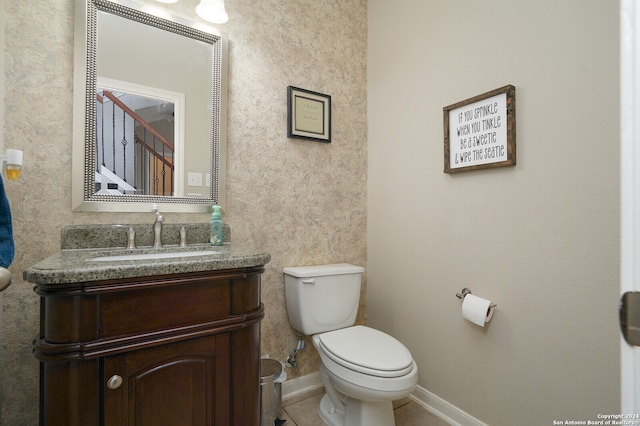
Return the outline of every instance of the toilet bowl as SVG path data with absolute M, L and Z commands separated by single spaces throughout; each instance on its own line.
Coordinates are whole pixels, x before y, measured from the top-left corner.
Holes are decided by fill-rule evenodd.
M 327 391 L 320 406 L 320 415 L 324 422 L 333 426 L 350 425 L 385 426 L 394 425 L 392 401 L 400 399 L 409 395 L 417 383 L 418 369 L 406 347 L 392 337 L 380 331 L 364 326 L 351 327 L 312 336 L 312 341 L 320 356 L 322 363 L 320 375 Z
M 362 267 L 346 264 L 316 266 L 285 268 L 285 290 L 289 319 L 292 326 L 301 333 L 312 336 L 312 342 L 319 354 L 322 363 L 319 373 L 324 385 L 326 393 L 320 404 L 319 413 L 324 422 L 332 426 L 395 426 L 392 401 L 408 396 L 417 383 L 418 369 L 408 349 L 392 336 L 375 329 L 360 325 L 354 326 L 359 301 Z

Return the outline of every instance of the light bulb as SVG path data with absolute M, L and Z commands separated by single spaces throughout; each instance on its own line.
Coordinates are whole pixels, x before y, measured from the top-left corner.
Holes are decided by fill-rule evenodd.
M 197 14 L 203 19 L 213 23 L 219 24 L 223 24 L 227 22 L 229 18 L 226 12 L 225 7 L 224 0 L 201 0 L 199 4 L 195 8 Z

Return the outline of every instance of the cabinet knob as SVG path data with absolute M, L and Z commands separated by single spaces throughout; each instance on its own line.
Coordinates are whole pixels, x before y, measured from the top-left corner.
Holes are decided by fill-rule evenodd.
M 113 375 L 107 382 L 107 387 L 110 389 L 116 389 L 120 387 L 123 381 L 122 377 L 118 375 Z

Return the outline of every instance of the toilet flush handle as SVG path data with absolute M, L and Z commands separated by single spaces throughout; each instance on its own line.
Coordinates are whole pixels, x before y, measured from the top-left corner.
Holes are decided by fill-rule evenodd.
M 315 284 L 315 279 L 313 278 L 309 278 L 307 279 L 303 279 L 302 282 L 304 284 Z

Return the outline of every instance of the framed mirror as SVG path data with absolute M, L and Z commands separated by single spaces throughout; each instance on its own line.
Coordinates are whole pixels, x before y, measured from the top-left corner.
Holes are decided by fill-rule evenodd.
M 72 203 L 74 211 L 146 212 L 156 208 L 164 212 L 208 212 L 212 204 L 223 204 L 226 144 L 227 38 L 211 29 L 167 14 L 153 13 L 142 4 L 126 0 L 76 0 L 74 78 L 74 119 Z

